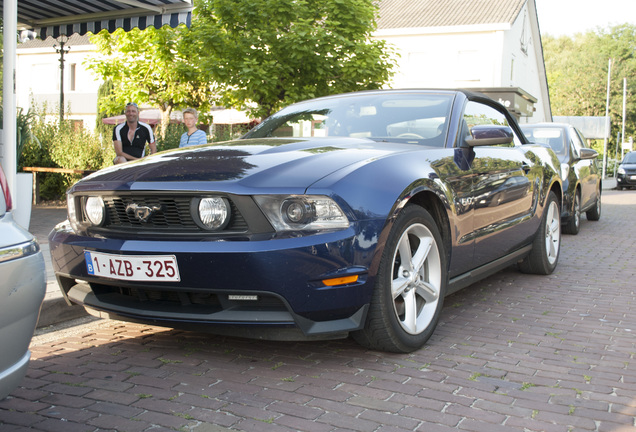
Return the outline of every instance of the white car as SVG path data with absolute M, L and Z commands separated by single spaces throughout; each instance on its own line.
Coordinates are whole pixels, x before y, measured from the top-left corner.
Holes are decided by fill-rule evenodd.
M 0 357 L 0 399 L 4 399 L 9 394 L 20 384 L 26 373 L 31 354 L 28 348 L 35 329 L 46 288 L 46 276 L 44 259 L 37 240 L 12 219 L 12 202 L 4 172 L 0 166 L 0 346 L 2 350 Z

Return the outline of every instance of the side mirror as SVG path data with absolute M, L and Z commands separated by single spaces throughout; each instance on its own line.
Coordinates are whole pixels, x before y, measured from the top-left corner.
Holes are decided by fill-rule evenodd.
M 471 147 L 478 146 L 485 146 L 505 144 L 509 144 L 513 142 L 513 133 L 510 127 L 506 126 L 492 125 L 476 125 L 469 129 L 472 137 L 465 139 L 466 144 Z
M 598 157 L 598 152 L 595 150 L 587 148 L 581 148 L 580 151 L 580 160 L 597 159 Z

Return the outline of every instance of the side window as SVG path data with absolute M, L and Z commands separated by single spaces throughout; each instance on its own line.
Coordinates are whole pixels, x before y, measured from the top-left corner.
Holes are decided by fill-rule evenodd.
M 466 106 L 463 125 L 462 135 L 468 134 L 471 128 L 476 125 L 484 125 L 488 124 L 502 126 L 510 126 L 506 115 L 492 107 L 475 101 L 469 101 Z M 512 144 L 500 145 L 507 147 L 521 145 L 522 141 L 515 131 L 513 130 L 514 139 Z
M 577 149 L 577 150 L 581 148 L 590 148 L 588 142 L 583 135 L 578 129 L 574 128 L 574 134 L 576 138 L 574 140 L 575 145 Z
M 570 132 L 572 139 L 572 149 L 576 157 L 580 157 L 580 149 L 586 147 L 585 141 L 577 130 L 571 127 Z

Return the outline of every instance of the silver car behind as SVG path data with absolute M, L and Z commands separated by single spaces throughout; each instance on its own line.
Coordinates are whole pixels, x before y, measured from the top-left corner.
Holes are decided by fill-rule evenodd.
M 35 329 L 46 288 L 46 277 L 44 259 L 37 240 L 12 219 L 12 203 L 4 173 L 0 166 L 0 345 L 2 352 L 0 356 L 0 399 L 4 398 L 19 386 L 26 373 L 31 354 L 28 348 Z

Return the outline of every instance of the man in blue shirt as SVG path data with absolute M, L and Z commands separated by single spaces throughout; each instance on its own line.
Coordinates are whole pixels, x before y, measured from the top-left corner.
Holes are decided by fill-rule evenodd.
M 151 154 L 156 152 L 156 145 L 154 135 L 151 126 L 143 122 L 139 122 L 139 110 L 137 104 L 131 102 L 126 105 L 125 116 L 126 114 L 126 122 L 117 125 L 113 131 L 113 142 L 116 156 L 113 162 L 117 164 L 144 157 L 146 143 L 148 143 Z

